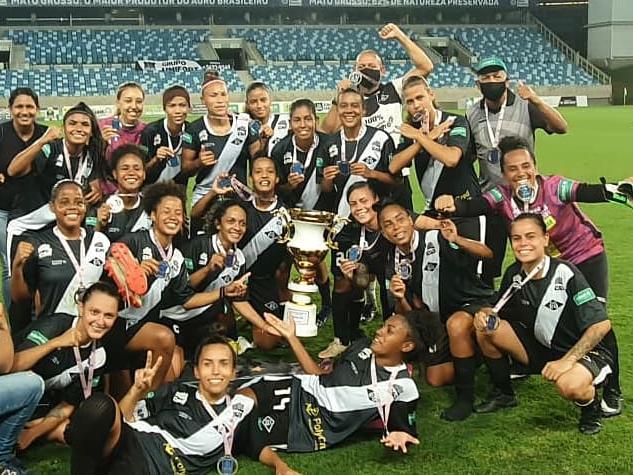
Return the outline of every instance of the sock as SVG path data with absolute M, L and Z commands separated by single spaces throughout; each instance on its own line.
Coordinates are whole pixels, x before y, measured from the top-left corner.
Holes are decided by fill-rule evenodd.
M 608 377 L 605 388 L 616 392 L 621 393 L 619 377 L 619 352 L 615 333 L 611 330 L 605 336 L 602 341 L 606 348 L 612 356 L 612 366 L 611 364 L 612 373 Z
M 505 355 L 500 358 L 485 358 L 486 365 L 488 368 L 493 385 L 504 394 L 512 396 L 514 393 L 511 383 L 510 374 L 510 364 L 507 355 Z
M 330 291 L 330 282 L 329 277 L 325 282 L 321 284 L 317 284 L 319 291 L 321 299 L 321 304 L 322 308 L 325 306 L 332 306 L 332 301 Z
M 351 295 L 348 293 L 341 293 L 333 292 L 332 297 L 332 306 L 333 324 L 334 336 L 340 339 L 341 343 L 345 345 L 348 345 L 350 341 L 350 337 L 348 327 L 348 316 L 349 306 L 351 302 Z
M 476 359 L 474 356 L 465 358 L 453 358 L 455 371 L 454 384 L 457 396 L 456 402 L 442 413 L 442 418 L 449 421 L 458 421 L 463 420 L 470 416 L 473 412 L 474 392 L 474 382 L 476 363 Z
M 364 293 L 365 299 L 366 304 L 370 305 L 375 308 L 377 308 L 376 289 L 376 280 L 370 280 L 369 284 Z

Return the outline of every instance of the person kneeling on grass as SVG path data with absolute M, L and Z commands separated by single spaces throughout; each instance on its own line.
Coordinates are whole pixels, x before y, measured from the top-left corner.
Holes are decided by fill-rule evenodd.
M 377 332 L 373 340 L 362 338 L 352 343 L 328 371 L 321 368 L 311 358 L 295 333 L 294 322 L 285 323 L 270 314 L 264 314 L 268 323 L 287 340 L 306 374 L 283 377 L 260 377 L 242 387 L 238 392 L 253 399 L 257 407 L 251 420 L 253 425 L 250 431 L 251 441 L 248 445 L 250 455 L 258 458 L 264 464 L 275 468 L 277 473 L 293 473 L 271 448 L 282 448 L 290 452 L 312 452 L 326 449 L 342 442 L 360 429 L 380 418 L 384 432 L 380 442 L 395 451 L 406 453 L 408 444 L 418 444 L 415 415 L 419 394 L 415 383 L 408 372 L 405 362 L 417 360 L 419 355 L 435 343 L 427 324 L 430 320 L 427 310 L 414 310 L 403 315 L 393 314 Z
M 518 405 L 511 385 L 508 355 L 536 374 L 541 373 L 545 379 L 553 382 L 561 396 L 576 403 L 581 409 L 579 432 L 588 435 L 597 434 L 601 429 L 601 408 L 596 389 L 611 372 L 613 357 L 602 340 L 611 328 L 605 307 L 599 302 L 584 276 L 573 264 L 547 256 L 545 251 L 549 243 L 546 225 L 541 215 L 524 213 L 513 221 L 510 230 L 511 245 L 517 261 L 506 270 L 500 289 L 501 302 L 507 301 L 499 318 L 492 308 L 483 309 L 474 316 L 478 342 L 491 375 L 494 389 L 489 399 L 475 408 L 476 412 L 485 413 Z
M 146 366 L 135 371 L 134 385 L 118 404 L 111 397 L 104 394 L 95 394 L 79 407 L 65 433 L 66 442 L 71 446 L 71 475 L 112 474 L 141 475 L 184 474 L 206 474 L 228 468 L 233 470 L 219 473 L 236 473 L 237 463 L 231 454 L 233 449 L 241 451 L 239 440 L 248 440 L 242 432 L 250 426 L 245 421 L 252 412 L 253 401 L 243 396 L 228 397 L 227 388 L 235 376 L 236 354 L 226 339 L 217 335 L 209 335 L 197 348 L 194 360 L 194 373 L 199 384 L 175 383 L 165 385 L 155 392 L 150 392 L 161 363 L 161 355 L 152 366 L 151 350 L 147 355 Z

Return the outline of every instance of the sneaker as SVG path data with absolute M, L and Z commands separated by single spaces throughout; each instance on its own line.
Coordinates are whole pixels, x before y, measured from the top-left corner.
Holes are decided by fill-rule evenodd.
M 335 338 L 328 346 L 325 350 L 321 351 L 318 355 L 319 358 L 324 359 L 331 358 L 335 358 L 346 350 L 347 346 L 342 344 L 338 338 Z
M 602 394 L 601 409 L 602 417 L 605 418 L 614 417 L 620 415 L 622 411 L 622 407 L 623 399 L 620 392 L 616 390 L 609 388 L 605 387 Z
M 122 243 L 114 243 L 110 248 L 110 255 L 105 262 L 104 269 L 117 287 L 119 292 L 123 298 L 133 306 L 138 308 L 142 305 L 141 296 L 147 292 L 148 285 L 146 276 L 138 261 L 132 254 L 128 247 Z
M 581 406 L 581 415 L 579 423 L 579 429 L 582 434 L 587 435 L 594 435 L 600 432 L 602 428 L 601 417 L 601 407 L 599 399 L 597 398 L 586 406 Z
M 515 393 L 511 395 L 503 393 L 495 389 L 488 398 L 488 399 L 474 407 L 474 411 L 477 413 L 488 413 L 495 412 L 501 409 L 516 407 L 518 403 Z
M 318 313 L 316 318 L 316 322 L 318 327 L 323 327 L 327 322 L 332 313 L 332 307 L 328 305 L 323 305 L 321 309 Z
M 369 303 L 370 304 L 365 304 L 362 311 L 361 316 L 360 322 L 363 323 L 368 323 L 374 320 L 376 316 L 377 312 L 377 308 L 373 304 Z

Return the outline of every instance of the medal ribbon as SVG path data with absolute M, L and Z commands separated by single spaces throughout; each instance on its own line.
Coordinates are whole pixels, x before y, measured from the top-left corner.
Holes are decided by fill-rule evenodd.
M 63 144 L 63 154 L 64 160 L 68 174 L 68 177 L 72 180 L 82 185 L 82 178 L 86 169 L 88 161 L 88 155 L 81 154 L 77 168 L 77 172 L 73 178 L 72 167 L 70 160 L 70 154 L 68 150 L 66 141 L 64 139 Z
M 306 153 L 306 157 L 305 162 L 303 165 L 306 171 L 310 165 L 312 160 L 313 154 L 318 145 L 319 141 L 318 135 L 315 135 L 312 144 Z M 298 161 L 297 156 L 297 149 L 300 149 L 296 143 L 296 137 L 294 136 L 292 137 L 293 153 L 293 163 Z
M 92 340 L 91 349 L 89 357 L 88 374 L 86 377 L 79 349 L 77 346 L 73 347 L 73 351 L 79 373 L 80 381 L 84 395 L 84 399 L 88 399 L 90 397 L 92 390 L 92 384 L 94 375 L 94 371 L 96 363 L 95 359 L 96 347 L 96 341 Z
M 235 422 L 231 406 L 231 398 L 227 395 L 225 396 L 226 406 L 225 410 L 232 412 L 228 423 L 221 422 L 219 416 L 213 408 L 204 398 L 200 398 L 203 405 L 207 411 L 212 417 L 214 422 L 218 422 L 217 429 L 223 439 L 224 450 L 225 456 L 231 456 L 235 429 Z
M 174 249 L 172 244 L 169 245 L 167 252 L 166 253 L 164 249 L 156 237 L 153 228 L 149 230 L 149 234 L 150 238 L 153 243 L 158 249 L 161 257 L 163 261 L 169 263 L 172 257 Z
M 167 126 L 168 120 L 167 122 L 167 118 L 165 118 L 163 122 L 163 126 L 167 136 L 169 148 L 175 153 L 173 154 L 178 154 L 180 151 L 182 147 L 182 135 L 185 130 L 185 124 L 183 123 L 181 131 L 178 136 L 179 137 L 179 141 L 176 147 L 173 146 L 171 138 L 171 134 Z
M 496 125 L 495 132 L 493 133 L 491 124 L 489 118 L 489 112 L 488 105 L 484 99 L 484 104 L 485 116 L 488 134 L 491 142 L 492 147 L 496 149 L 499 143 L 501 129 L 504 116 L 506 108 L 506 100 L 502 105 L 500 111 L 498 115 L 498 120 Z
M 347 139 L 343 129 L 341 129 L 340 134 L 341 143 L 340 158 L 342 162 L 346 162 L 346 142 L 357 142 L 357 144 L 353 155 L 349 161 L 349 163 L 353 163 L 357 156 L 359 148 L 359 142 L 361 138 L 365 135 L 367 129 L 364 123 L 362 123 L 357 136 L 353 138 Z
M 84 271 L 83 266 L 86 254 L 85 243 L 86 232 L 85 229 L 81 228 L 80 239 L 80 257 L 78 262 L 66 238 L 62 233 L 57 226 L 54 226 L 53 232 L 60 242 L 79 278 L 79 287 L 85 287 L 84 278 Z
M 376 400 L 376 407 L 383 424 L 387 437 L 389 434 L 388 423 L 391 405 L 394 399 L 392 393 L 393 383 L 397 375 L 397 371 L 390 372 L 390 376 L 388 381 L 387 390 L 388 394 L 384 401 L 378 385 L 377 372 L 377 365 L 375 359 L 375 355 L 372 355 L 371 368 L 371 373 L 372 387 Z
M 502 308 L 512 297 L 515 293 L 519 290 L 527 283 L 535 277 L 544 267 L 549 258 L 547 255 L 543 260 L 528 273 L 525 278 L 517 282 L 513 282 L 512 284 L 506 291 L 493 308 L 493 314 L 497 314 Z

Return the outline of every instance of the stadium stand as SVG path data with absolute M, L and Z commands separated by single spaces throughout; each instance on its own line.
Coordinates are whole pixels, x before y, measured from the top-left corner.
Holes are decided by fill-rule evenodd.
M 133 64 L 138 60 L 197 59 L 199 46 L 210 38 L 210 31 L 202 29 L 41 30 L 11 29 L 3 36 L 16 44 L 26 46 L 26 70 L 0 70 L 1 89 L 5 96 L 18 85 L 28 85 L 43 95 L 74 96 L 112 95 L 119 84 L 128 81 L 140 82 L 149 94 L 159 94 L 167 84 L 180 83 L 195 91 L 201 84 L 201 72 L 136 71 Z M 370 48 L 377 50 L 385 60 L 388 78 L 403 76 L 411 67 L 403 50 L 396 42 L 379 40 L 375 29 L 364 27 L 353 28 L 239 27 L 226 30 L 229 36 L 253 42 L 265 61 L 265 65 L 252 66 L 250 72 L 253 78 L 267 82 L 276 90 L 332 90 L 341 79 L 347 76 L 359 51 Z M 507 63 L 511 78 L 522 79 L 531 85 L 589 85 L 597 83 L 589 74 L 567 60 L 563 53 L 550 44 L 536 29 L 529 27 L 432 27 L 427 30 L 429 36 L 448 37 L 459 42 L 476 58 L 494 54 L 502 57 Z M 434 87 L 468 87 L 474 84 L 472 69 L 458 64 L 437 63 L 431 81 Z M 245 86 L 236 72 L 228 71 L 224 74 L 233 92 L 243 91 Z

